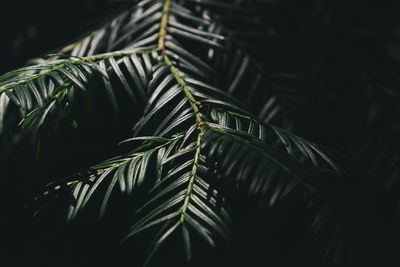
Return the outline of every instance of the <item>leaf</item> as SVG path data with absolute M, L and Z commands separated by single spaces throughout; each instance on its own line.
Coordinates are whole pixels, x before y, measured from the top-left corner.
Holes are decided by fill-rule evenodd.
M 116 62 L 114 58 L 111 57 L 110 59 L 109 57 L 109 61 L 115 73 L 123 85 L 123 86 L 125 90 L 132 100 L 132 101 L 136 102 L 136 98 L 133 93 L 133 91 L 130 87 L 124 75 L 119 67 L 118 63 Z
M 10 100 L 6 94 L 0 94 L 0 134 L 1 134 L 3 130 L 4 120 Z
M 290 113 L 302 92 L 294 92 L 276 82 L 277 66 L 273 66 L 275 57 L 266 57 L 267 52 L 281 40 L 262 35 L 260 45 L 251 38 L 274 26 L 265 24 L 249 1 L 178 1 L 138 0 L 128 9 L 95 31 L 55 53 L 37 61 L 36 65 L 14 71 L 0 77 L 0 97 L 5 97 L 20 108 L 23 127 L 42 126 L 50 115 L 81 103 L 72 97 L 78 88 L 96 90 L 98 82 L 103 82 L 113 109 L 122 111 L 115 119 L 135 117 L 133 133 L 120 143 L 125 145 L 120 153 L 64 180 L 51 183 L 39 199 L 50 201 L 63 193 L 69 195 L 67 217 L 71 220 L 77 218 L 89 203 L 97 204 L 101 218 L 111 209 L 120 207 L 113 197 L 120 195 L 119 201 L 128 201 L 127 196 L 143 197 L 126 211 L 133 214 L 129 222 L 131 226 L 124 239 L 136 238 L 140 234 L 152 240 L 145 265 L 164 243 L 176 235 L 181 235 L 182 246 L 188 261 L 196 252 L 198 237 L 211 246 L 228 243 L 231 235 L 231 203 L 242 202 L 238 197 L 245 193 L 259 205 L 274 206 L 296 188 L 304 199 L 319 189 L 316 179 L 320 173 L 336 171 L 340 167 L 334 153 L 305 139 L 264 122 L 277 122 L 279 126 L 288 127 L 293 121 Z M 90 94 L 90 103 L 104 103 L 94 94 Z M 40 211 L 48 207 L 40 204 Z M 124 100 L 127 95 L 133 102 Z

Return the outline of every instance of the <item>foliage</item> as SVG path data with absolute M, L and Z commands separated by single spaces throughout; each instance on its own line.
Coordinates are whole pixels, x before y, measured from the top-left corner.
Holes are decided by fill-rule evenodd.
M 130 216 L 124 218 L 129 224 L 124 231 L 123 242 L 151 240 L 146 258 L 135 263 L 151 264 L 155 254 L 167 242 L 182 241 L 186 259 L 190 262 L 197 251 L 199 241 L 214 246 L 231 244 L 239 202 L 254 198 L 260 213 L 292 198 L 303 200 L 312 214 L 308 231 L 327 240 L 321 247 L 324 260 L 336 264 L 343 259 L 344 244 L 350 239 L 342 209 L 365 198 L 363 190 L 355 190 L 358 180 L 351 160 L 340 154 L 292 133 L 297 131 L 354 154 L 364 148 L 368 152 L 358 158 L 362 168 L 372 167 L 367 173 L 378 173 L 382 168 L 390 174 L 398 160 L 397 154 L 384 152 L 381 157 L 374 156 L 375 148 L 387 134 L 391 136 L 397 133 L 396 120 L 391 121 L 391 130 L 382 135 L 376 131 L 387 109 L 391 111 L 396 107 L 383 108 L 372 91 L 382 93 L 382 104 L 395 93 L 390 87 L 390 80 L 380 81 L 386 69 L 374 70 L 357 64 L 354 81 L 361 84 L 350 92 L 337 92 L 334 84 L 343 82 L 331 68 L 332 56 L 321 44 L 315 60 L 302 60 L 297 48 L 309 53 L 308 41 L 300 38 L 296 44 L 289 38 L 277 38 L 277 33 L 267 29 L 276 27 L 284 37 L 288 33 L 277 24 L 283 18 L 266 20 L 265 15 L 271 9 L 289 13 L 286 1 L 139 0 L 127 3 L 128 8 L 109 22 L 69 45 L 44 57 L 31 61 L 31 65 L 10 72 L 0 77 L 0 133 L 5 141 L 11 131 L 16 137 L 21 132 L 10 123 L 17 115 L 23 133 L 34 138 L 39 150 L 46 143 L 50 132 L 62 132 L 63 121 L 73 121 L 67 126 L 81 130 L 74 117 L 81 112 L 82 106 L 96 106 L 113 116 L 125 127 L 134 126 L 130 132 L 123 132 L 118 153 L 109 153 L 97 163 L 85 166 L 84 170 L 62 179 L 50 179 L 44 190 L 28 205 L 37 218 L 55 206 L 57 214 L 61 213 L 66 220 L 73 222 L 95 210 L 103 219 L 123 201 L 128 206 Z M 333 9 L 328 1 L 315 6 L 314 16 L 321 19 L 321 32 L 337 25 L 327 19 Z M 346 128 L 362 110 L 368 110 L 370 115 L 355 136 Z M 327 119 L 327 109 L 342 109 L 353 115 L 339 122 Z M 346 139 L 338 144 L 325 137 L 335 131 Z M 292 26 L 303 34 L 299 25 L 308 25 L 297 15 Z M 310 64 L 313 72 L 310 78 L 300 70 L 308 69 L 301 64 Z M 360 96 L 364 97 L 360 105 L 347 104 Z M 357 53 L 345 45 L 343 56 Z M 395 65 L 390 58 L 380 57 L 394 64 L 384 63 L 388 68 Z M 377 167 L 388 162 L 387 157 L 393 161 L 389 167 Z M 386 184 L 397 184 L 395 174 Z M 359 45 L 355 48 L 370 51 L 368 46 Z M 281 49 L 286 55 L 270 52 Z M 99 115 L 101 123 L 111 123 Z M 98 96 L 104 93 L 107 101 Z M 253 209 L 245 205 L 244 210 Z

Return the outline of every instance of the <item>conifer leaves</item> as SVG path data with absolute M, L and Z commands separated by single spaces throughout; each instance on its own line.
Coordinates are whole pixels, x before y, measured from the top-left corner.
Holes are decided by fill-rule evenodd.
M 65 108 L 65 104 L 73 100 L 74 90 L 81 90 L 86 91 L 94 79 L 100 78 L 103 82 L 111 103 L 115 110 L 119 109 L 115 94 L 116 87 L 122 87 L 126 94 L 134 103 L 138 101 L 146 101 L 148 93 L 144 88 L 151 74 L 151 63 L 154 55 L 149 54 L 144 50 L 134 50 L 132 51 L 121 51 L 93 56 L 94 57 L 58 59 L 44 64 L 36 65 L 23 68 L 4 75 L 0 77 L 0 95 L 6 94 L 13 104 L 19 107 L 22 119 L 21 125 L 25 128 L 39 128 L 44 122 L 53 109 L 60 108 Z M 58 105 L 63 102 L 63 106 Z M 115 83 L 112 79 L 116 79 Z M 4 118 L 4 112 L 2 114 Z
M 124 240 L 128 240 L 139 234 L 148 234 L 148 229 L 157 229 L 158 233 L 152 237 L 153 241 L 149 249 L 149 259 L 172 234 L 181 234 L 185 244 L 186 257 L 190 258 L 192 254 L 190 242 L 193 232 L 202 237 L 204 241 L 213 246 L 220 240 L 229 240 L 230 232 L 229 200 L 232 196 L 223 191 L 226 184 L 232 183 L 262 197 L 268 196 L 268 202 L 271 206 L 287 194 L 299 183 L 307 184 L 307 174 L 314 172 L 303 161 L 309 160 L 314 169 L 321 163 L 330 166 L 331 160 L 313 144 L 269 125 L 263 125 L 242 108 L 235 105 L 224 93 L 191 75 L 183 72 L 165 54 L 157 56 L 147 91 L 151 92 L 141 120 L 136 124 L 133 136 L 122 143 L 137 143 L 138 147 L 126 156 L 111 160 L 90 169 L 95 174 L 74 181 L 69 188 L 73 198 L 68 214 L 68 219 L 74 219 L 96 191 L 100 184 L 106 183 L 107 187 L 100 209 L 100 215 L 104 215 L 117 185 L 121 194 L 133 195 L 136 187 L 146 184 L 146 188 L 150 188 L 142 205 L 135 213 L 134 220 Z M 220 174 L 216 174 L 214 163 L 220 165 Z M 52 195 L 47 191 L 46 196 Z
M 1 96 L 0 94 L 0 133 L 1 135 L 4 126 L 3 125 L 4 117 L 7 111 L 8 106 L 10 101 L 7 95 L 6 94 L 2 94 Z
M 40 127 L 59 103 L 72 102 L 75 90 L 90 90 L 93 79 L 99 79 L 103 82 L 112 106 L 118 109 L 121 92 L 130 99 L 132 104 L 141 103 L 144 107 L 141 117 L 134 127 L 132 137 L 121 143 L 133 145 L 132 151 L 106 161 L 66 180 L 51 183 L 37 200 L 45 205 L 64 191 L 72 197 L 66 216 L 70 220 L 74 220 L 95 197 L 101 198 L 100 216 L 106 215 L 113 196 L 119 193 L 128 196 L 134 195 L 137 188 L 145 188 L 145 196 L 138 208 L 132 211 L 135 216 L 124 240 L 133 238 L 140 234 L 151 234 L 150 229 L 157 229 L 157 234 L 152 236 L 153 242 L 149 249 L 149 259 L 171 235 L 182 234 L 187 259 L 192 258 L 191 243 L 194 232 L 212 246 L 230 237 L 230 200 L 235 196 L 224 189 L 227 184 L 232 183 L 236 190 L 243 190 L 259 196 L 272 205 L 287 194 L 299 183 L 313 189 L 307 178 L 322 167 L 335 171 L 337 167 L 330 155 L 312 143 L 261 121 L 270 122 L 284 107 L 277 102 L 276 97 L 263 91 L 264 75 L 244 51 L 240 50 L 223 31 L 220 24 L 212 19 L 209 8 L 217 6 L 215 1 L 201 2 L 199 10 L 191 11 L 190 4 L 199 1 L 143 0 L 136 3 L 134 7 L 91 35 L 63 50 L 68 56 L 54 55 L 40 64 L 20 69 L 0 77 L 0 126 L 9 99 L 20 108 L 24 127 Z M 256 116 L 248 105 L 257 104 Z M 217 4 L 218 8 L 231 6 Z

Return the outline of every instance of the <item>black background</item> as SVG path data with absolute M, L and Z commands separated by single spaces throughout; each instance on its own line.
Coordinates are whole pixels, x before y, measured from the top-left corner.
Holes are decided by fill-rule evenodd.
M 125 246 L 121 248 L 110 244 L 118 242 L 111 229 L 118 233 L 118 221 L 106 222 L 102 225 L 89 221 L 79 229 L 72 227 L 58 235 L 64 241 L 54 242 L 54 236 L 41 236 L 42 241 L 38 242 L 35 236 L 50 225 L 32 227 L 21 208 L 34 189 L 24 190 L 21 181 L 6 181 L 1 177 L 0 234 L 0 266 L 42 267 L 63 266 L 67 267 L 84 266 L 121 266 L 117 264 L 127 262 L 130 267 L 129 258 L 136 255 L 130 247 Z M 121 8 L 121 4 L 111 4 L 104 0 L 79 0 L 59 1 L 53 0 L 19 1 L 3 1 L 0 5 L 0 74 L 25 64 L 29 59 L 66 44 L 93 28 Z M 245 211 L 248 217 L 243 218 L 241 213 L 236 215 L 237 224 L 236 229 L 239 234 L 238 240 L 229 262 L 223 262 L 218 266 L 266 266 L 265 261 L 272 266 L 310 266 L 301 261 L 305 257 L 313 258 L 313 251 L 304 252 L 305 248 L 297 245 L 309 244 L 304 239 L 307 234 L 303 232 L 301 226 L 308 223 L 309 218 L 300 207 L 301 203 L 289 199 L 276 210 L 272 209 L 259 218 L 256 209 Z M 368 64 L 364 52 L 370 55 L 376 52 L 378 59 L 372 63 L 379 66 L 379 55 L 373 44 L 368 46 L 369 39 L 349 38 L 345 29 L 350 29 L 351 22 L 361 14 L 370 14 L 359 23 L 371 24 L 376 34 L 384 33 L 389 27 L 395 27 L 396 16 L 400 11 L 399 5 L 394 1 L 326 1 L 338 6 L 342 5 L 331 19 L 338 21 L 328 34 L 320 24 L 311 29 L 307 29 L 310 39 L 313 33 L 323 37 L 315 39 L 314 47 L 304 47 L 304 54 L 296 64 L 306 73 L 310 71 L 310 66 L 317 47 L 338 48 L 342 39 L 353 44 L 360 42 L 365 50 L 350 50 L 349 54 L 338 52 L 346 66 L 349 55 L 354 56 L 354 62 L 363 66 Z M 397 238 L 399 231 L 393 233 L 393 229 L 400 228 L 399 224 L 391 224 L 384 230 L 385 223 L 377 223 L 379 229 L 360 229 L 358 253 L 355 257 L 364 258 L 362 266 L 391 266 L 390 262 L 396 262 L 396 252 L 400 247 L 394 238 L 388 238 L 392 235 Z M 353 124 L 351 120 L 342 120 L 346 113 L 339 114 L 328 105 L 320 107 L 317 102 L 314 110 L 324 110 L 319 114 L 310 114 L 311 121 L 306 134 L 321 143 L 344 150 L 352 146 L 344 141 L 347 130 L 332 133 L 335 129 Z M 24 166 L 23 158 L 12 160 L 12 168 L 21 168 L 21 175 L 27 179 L 36 178 L 23 172 Z M 389 209 L 386 201 L 376 204 L 377 213 L 371 216 L 380 219 L 385 216 L 385 208 Z M 297 11 L 307 17 L 311 11 L 307 9 L 309 1 L 298 1 L 299 7 Z M 272 222 L 267 218 L 274 217 L 282 218 Z M 371 43 L 382 38 L 374 36 Z M 379 252 L 380 242 L 386 243 Z M 358 77 L 350 76 L 349 82 Z M 371 232 L 371 237 L 362 235 Z M 344 151 L 351 155 L 355 151 Z M 360 51 L 359 56 L 353 51 Z M 360 216 L 356 221 L 363 221 Z M 372 247 L 368 242 L 375 242 Z M 333 53 L 331 57 L 339 57 Z M 257 229 L 265 229 L 262 233 Z M 385 257 L 384 262 L 379 260 Z M 276 231 L 268 229 L 281 229 Z

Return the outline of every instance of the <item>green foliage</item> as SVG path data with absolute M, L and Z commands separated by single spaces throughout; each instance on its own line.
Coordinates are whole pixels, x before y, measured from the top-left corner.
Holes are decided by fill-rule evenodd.
M 228 2 L 206 1 L 143 0 L 135 2 L 130 10 L 124 12 L 109 23 L 78 41 L 43 59 L 36 60 L 36 64 L 10 72 L 0 77 L 0 130 L 12 104 L 20 110 L 22 128 L 38 130 L 49 121 L 50 116 L 63 110 L 67 113 L 77 91 L 106 90 L 111 106 L 117 111 L 122 100 L 127 97 L 132 105 L 144 105 L 140 120 L 132 122 L 134 126 L 132 135 L 120 143 L 132 147 L 131 151 L 105 161 L 69 178 L 50 183 L 32 205 L 36 210 L 35 215 L 46 209 L 58 195 L 68 193 L 72 198 L 65 218 L 73 221 L 94 198 L 101 199 L 99 214 L 104 217 L 112 204 L 113 196 L 119 194 L 130 196 L 141 190 L 146 192 L 145 197 L 135 211 L 124 241 L 156 229 L 149 251 L 148 261 L 167 239 L 174 235 L 182 235 L 187 260 L 192 257 L 192 240 L 195 233 L 211 246 L 229 241 L 231 229 L 231 203 L 237 195 L 226 187 L 232 187 L 234 192 L 243 191 L 272 206 L 301 184 L 306 192 L 319 191 L 318 175 L 324 172 L 341 174 L 345 172 L 337 161 L 337 154 L 268 123 L 275 122 L 282 127 L 289 128 L 293 125 L 289 116 L 292 99 L 268 87 L 270 80 L 263 65 L 254 55 L 254 49 L 247 48 L 248 42 L 240 42 L 239 32 L 228 30 L 230 23 L 225 21 L 233 15 L 224 16 L 225 12 L 238 13 L 243 20 L 247 15 L 245 1 L 233 5 Z M 96 81 L 101 81 L 103 85 L 90 88 Z M 98 189 L 106 186 L 105 192 Z

